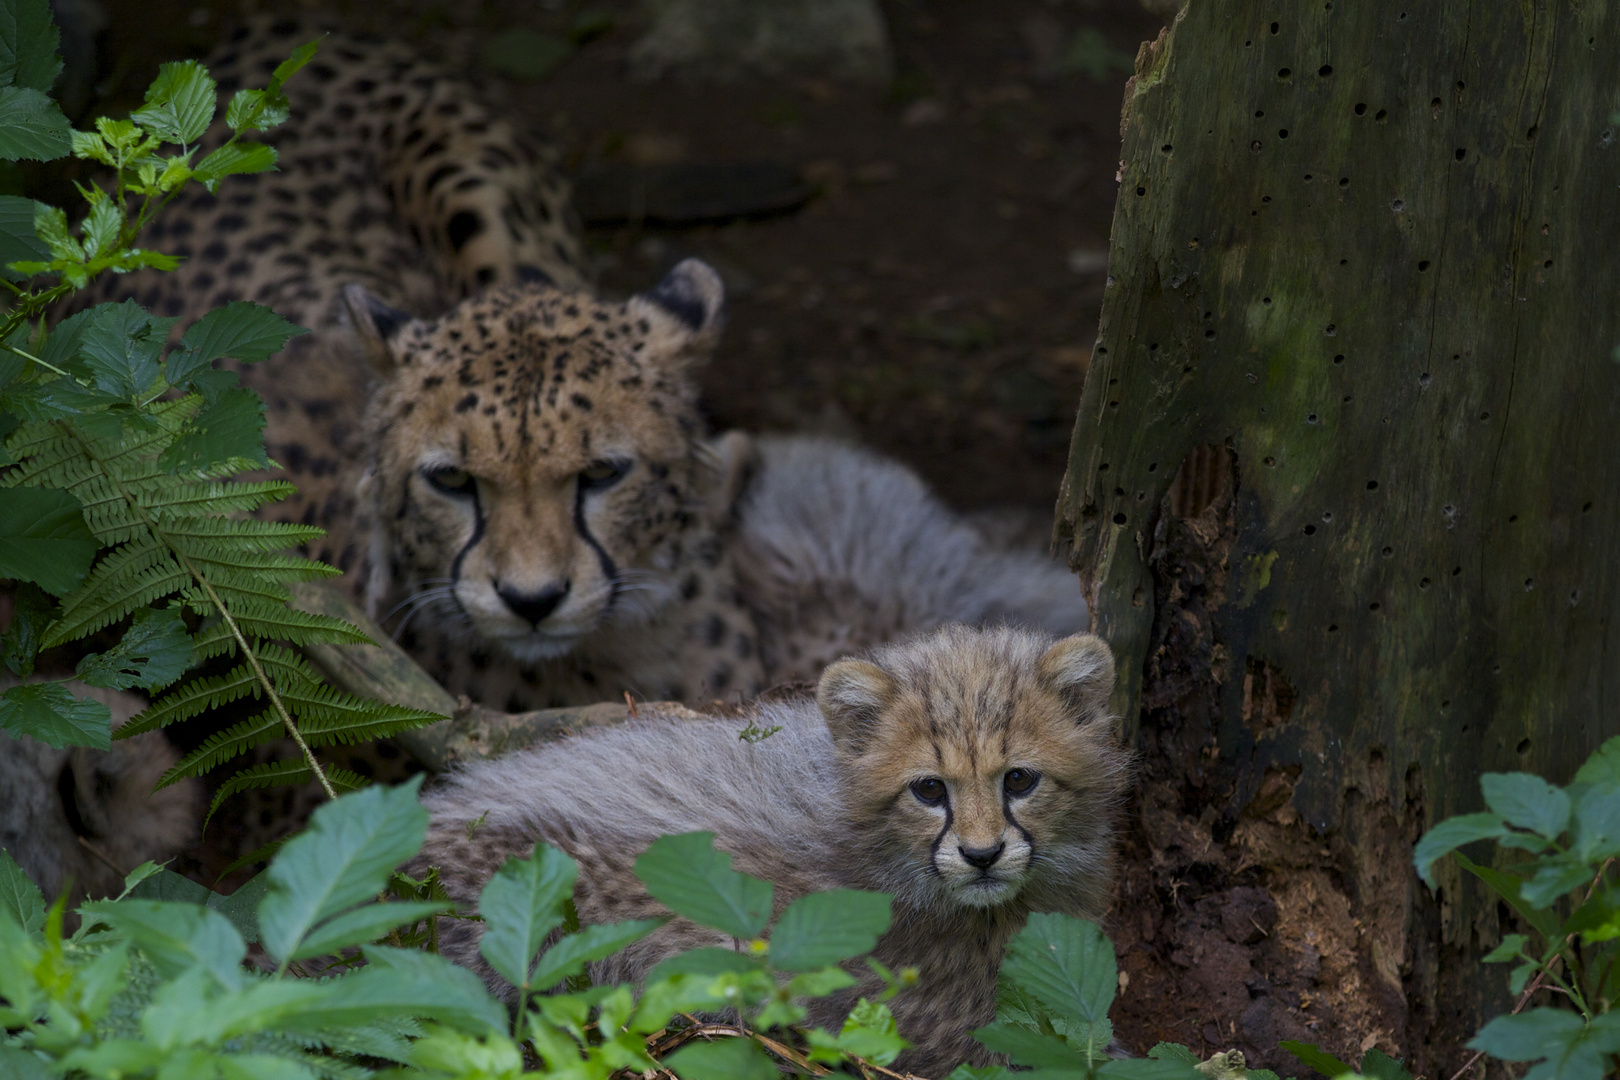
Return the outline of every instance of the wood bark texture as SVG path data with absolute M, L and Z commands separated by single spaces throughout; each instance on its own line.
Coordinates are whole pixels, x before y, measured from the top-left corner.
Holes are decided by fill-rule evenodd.
M 1479 773 L 1524 769 L 1563 783 L 1604 737 L 1620 731 L 1620 639 L 1607 633 L 1620 601 L 1620 362 L 1620 89 L 1620 4 L 1580 0 L 1191 0 L 1170 31 L 1143 51 L 1127 94 L 1109 283 L 1058 510 L 1058 531 L 1087 582 L 1097 627 L 1119 656 L 1121 715 L 1160 727 L 1145 746 L 1171 754 L 1183 688 L 1165 685 L 1179 647 L 1208 682 L 1208 739 L 1187 771 L 1220 797 L 1215 815 L 1240 824 L 1278 790 L 1333 862 L 1366 941 L 1356 946 L 1365 982 L 1404 997 L 1409 1013 L 1376 1044 L 1414 1053 L 1448 1076 L 1476 1023 L 1506 1005 L 1505 976 L 1471 966 L 1498 933 L 1497 914 L 1448 868 L 1438 902 L 1410 874 L 1410 841 L 1439 818 L 1480 809 Z M 1189 453 L 1230 466 L 1225 508 L 1207 516 L 1202 546 L 1220 565 L 1197 568 L 1203 608 L 1187 632 L 1166 624 L 1191 589 L 1169 541 L 1203 508 L 1166 498 Z M 1421 1030 L 1392 1031 L 1421 1013 Z M 1175 772 L 1144 761 L 1149 777 Z

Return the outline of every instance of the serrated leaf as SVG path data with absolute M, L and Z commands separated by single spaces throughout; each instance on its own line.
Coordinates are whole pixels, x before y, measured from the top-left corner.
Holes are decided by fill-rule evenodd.
M 91 310 L 89 318 L 79 334 L 78 350 L 98 389 L 105 393 L 127 399 L 134 398 L 149 389 L 161 375 L 160 354 L 165 346 L 168 333 L 176 319 L 152 316 L 131 299 L 119 304 L 102 304 Z
M 1574 783 L 1620 788 L 1620 736 L 1613 736 L 1606 740 L 1582 765 L 1575 775 Z
M 656 965 L 648 974 L 646 980 L 648 985 L 679 975 L 687 975 L 710 978 L 726 974 L 745 974 L 764 970 L 764 965 L 761 960 L 730 949 L 715 947 L 701 947 L 675 954 Z
M 269 867 L 270 888 L 259 908 L 261 942 L 271 955 L 284 962 L 293 955 L 302 940 L 323 920 L 371 898 L 381 892 L 391 870 L 417 852 L 426 836 L 427 813 L 416 799 L 421 776 L 395 788 L 375 786 L 322 805 L 313 813 L 309 829 L 285 843 Z
M 0 196 L 0 266 L 9 266 L 12 262 L 48 260 L 50 256 L 49 248 L 39 238 L 34 229 L 34 220 L 39 204 L 34 200 L 13 196 Z M 6 276 L 15 281 L 27 275 L 8 271 Z
M 695 832 L 659 838 L 635 861 L 634 871 L 653 897 L 677 913 L 701 925 L 717 929 L 741 940 L 758 936 L 770 918 L 773 890 L 770 883 L 731 870 L 731 856 L 713 849 L 713 832 Z
M 135 687 L 151 691 L 162 689 L 177 680 L 194 662 L 192 643 L 178 610 L 148 608 L 136 612 L 129 628 L 117 644 L 105 653 L 90 653 L 81 660 L 75 670 L 76 677 L 90 685 L 123 690 Z
M 14 86 L 0 88 L 0 159 L 15 161 L 22 159 L 48 161 L 67 155 L 71 149 L 71 126 L 56 103 L 39 90 Z
M 1009 1055 L 1014 1064 L 1035 1068 L 1068 1069 L 1083 1070 L 1090 1063 L 1063 1039 L 1017 1025 L 998 1021 L 972 1031 L 973 1037 L 992 1052 Z
M 1306 1066 L 1329 1078 L 1336 1077 L 1355 1071 L 1351 1067 L 1315 1045 L 1294 1041 L 1281 1041 L 1279 1046 Z
M 162 64 L 158 75 L 146 92 L 144 107 L 131 113 L 130 119 L 168 142 L 185 145 L 197 142 L 207 130 L 216 109 L 216 85 L 204 67 L 193 59 Z
M 30 737 L 57 749 L 73 746 L 85 746 L 105 750 L 111 746 L 111 715 L 107 706 L 92 699 L 77 699 L 59 682 L 41 682 L 13 686 L 0 695 L 0 729 L 17 735 Z
M 541 990 L 549 989 L 561 981 L 580 974 L 588 962 L 604 959 L 646 936 L 665 922 L 660 919 L 646 920 L 628 920 L 613 924 L 586 926 L 581 931 L 563 937 L 542 955 L 529 978 L 530 987 Z
M 1497 838 L 1507 831 L 1504 821 L 1498 814 L 1476 813 L 1449 818 L 1432 827 L 1419 841 L 1414 850 L 1414 864 L 1420 876 L 1432 888 L 1436 887 L 1431 868 L 1435 861 L 1463 846 L 1480 840 Z
M 1554 913 L 1539 909 L 1526 902 L 1521 893 L 1525 881 L 1517 875 L 1474 863 L 1459 852 L 1456 856 L 1461 867 L 1478 878 L 1497 893 L 1548 941 L 1563 937 L 1558 918 Z
M 231 175 L 258 173 L 274 169 L 278 160 L 277 152 L 266 144 L 249 141 L 238 141 L 223 146 L 206 156 L 192 171 L 192 177 L 205 185 L 210 192 L 214 192 L 222 178 Z
M 214 401 L 204 406 L 160 458 L 160 466 L 170 473 L 181 472 L 207 473 L 226 463 L 233 463 L 240 468 L 269 468 L 270 463 L 266 453 L 263 432 L 266 423 L 265 404 L 258 394 L 246 387 L 236 387 L 219 393 Z
M 114 249 L 124 220 L 122 209 L 105 192 L 93 187 L 89 189 L 90 209 L 80 226 L 86 256 L 92 258 Z
M 46 909 L 42 893 L 16 861 L 4 849 L 0 847 L 0 917 L 7 913 L 29 934 L 37 934 L 44 925 Z
M 12 619 L 10 627 L 0 637 L 0 660 L 12 674 L 25 680 L 32 674 L 44 631 L 53 619 L 56 608 L 54 600 L 42 589 L 33 583 L 19 582 L 12 592 Z
M 1486 773 L 1481 778 L 1481 787 L 1488 807 L 1510 824 L 1550 839 L 1556 839 L 1567 827 L 1571 810 L 1570 801 L 1566 793 L 1540 777 L 1526 773 Z
M 787 971 L 806 971 L 826 966 L 871 951 L 891 923 L 891 898 L 885 894 L 843 889 L 808 894 L 787 907 L 772 929 L 770 940 L 770 960 L 773 967 Z
M 175 386 L 182 386 L 196 370 L 207 366 L 217 359 L 227 357 L 246 362 L 262 361 L 279 352 L 291 338 L 310 331 L 290 322 L 266 307 L 247 301 L 234 301 L 224 306 L 210 311 L 188 329 L 177 351 L 170 356 L 166 371 L 168 381 Z
M 286 81 L 310 62 L 317 53 L 321 38 L 318 38 L 299 46 L 283 61 L 274 69 L 266 88 L 267 92 L 279 92 Z
M 294 952 L 292 959 L 305 959 L 335 953 L 342 949 L 372 943 L 394 929 L 452 908 L 452 904 L 432 902 L 391 902 L 365 905 L 339 915 L 323 923 L 307 936 Z
M 1581 785 L 1575 807 L 1574 848 L 1579 858 L 1590 863 L 1596 863 L 1620 853 L 1620 788 L 1607 785 L 1590 786 Z
M 196 966 L 208 972 L 220 986 L 231 991 L 243 985 L 241 963 L 246 954 L 246 945 L 235 927 L 220 913 L 196 904 L 140 899 L 127 899 L 120 901 L 95 901 L 81 906 L 82 913 L 114 928 L 135 943 L 164 977 L 173 978 Z
M 1092 1023 L 1105 1019 L 1117 988 L 1117 970 L 1112 944 L 1094 922 L 1052 912 L 1030 915 L 1025 927 L 1011 940 L 1001 974 L 1033 996 L 1045 1007 L 1060 1015 L 1077 1017 Z
M 1358 1069 L 1363 1075 L 1376 1078 L 1376 1080 L 1413 1080 L 1412 1074 L 1405 1066 L 1403 1061 L 1392 1058 L 1375 1048 L 1366 1050 Z
M 1208 1080 L 1202 1072 L 1182 1062 L 1170 1059 L 1124 1059 L 1106 1061 L 1096 1069 L 1095 1075 L 1113 1080 Z M 1247 1075 L 1259 1080 L 1256 1070 L 1247 1070 Z
M 1500 944 L 1490 952 L 1480 959 L 1485 963 L 1499 963 L 1517 960 L 1529 940 L 1525 935 L 1517 934 L 1510 934 L 1505 936 Z
M 0 577 L 34 582 L 47 591 L 62 597 L 81 585 L 100 547 L 85 521 L 80 501 L 67 491 L 50 488 L 0 488 Z
M 539 842 L 528 859 L 508 858 L 480 893 L 479 912 L 485 923 L 479 951 L 494 969 L 515 986 L 527 990 L 529 970 L 547 935 L 564 922 L 562 903 L 572 895 L 578 866 L 564 852 Z
M 1586 1024 L 1578 1014 L 1549 1008 L 1535 1008 L 1516 1015 L 1499 1016 L 1484 1026 L 1467 1045 L 1471 1049 L 1477 1049 L 1507 1061 L 1527 1061 L 1565 1053 L 1584 1033 Z
M 63 64 L 58 54 L 59 35 L 53 20 L 48 0 L 5 0 L 0 6 L 0 87 L 18 86 L 44 92 L 51 90 Z
M 746 1038 L 716 1039 L 712 1042 L 692 1042 L 665 1058 L 662 1064 L 683 1080 L 778 1080 L 778 1072 L 756 1041 Z
M 1526 904 L 1537 909 L 1545 909 L 1573 890 L 1589 882 L 1594 875 L 1593 870 L 1583 862 L 1556 858 L 1543 861 L 1539 869 L 1521 888 L 1521 897 Z

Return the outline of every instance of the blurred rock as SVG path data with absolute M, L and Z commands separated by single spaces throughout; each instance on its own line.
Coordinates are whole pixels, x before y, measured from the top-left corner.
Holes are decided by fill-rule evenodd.
M 743 75 L 818 77 L 881 85 L 893 78 L 894 62 L 887 29 L 876 0 L 644 0 L 650 16 L 650 29 L 630 50 L 631 73 L 639 78 L 656 78 L 670 73 L 707 81 L 728 81 Z

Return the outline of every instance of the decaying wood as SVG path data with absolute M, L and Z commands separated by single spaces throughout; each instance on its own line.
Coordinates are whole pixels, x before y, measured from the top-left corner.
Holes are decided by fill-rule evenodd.
M 303 650 L 335 686 L 346 691 L 391 703 L 446 715 L 445 721 L 397 736 L 396 740 L 429 769 L 439 771 L 465 759 L 493 756 L 537 742 L 546 741 L 585 727 L 622 722 L 631 715 L 627 702 L 613 702 L 519 713 L 498 712 L 449 694 L 378 627 L 355 601 L 333 586 L 319 581 L 294 585 L 293 605 L 306 611 L 339 617 L 356 625 L 374 641 L 374 645 L 313 644 Z M 639 711 L 682 712 L 681 707 L 668 702 L 640 704 Z
M 1410 838 L 1439 819 L 1480 808 L 1479 773 L 1525 769 L 1562 783 L 1604 737 L 1619 731 L 1620 670 L 1606 629 L 1620 606 L 1620 462 L 1613 431 L 1620 408 L 1620 261 L 1613 256 L 1620 194 L 1620 7 L 1567 0 L 1370 0 L 1361 3 L 1192 0 L 1169 32 L 1143 51 L 1127 97 L 1108 289 L 1059 505 L 1059 536 L 1071 540 L 1099 628 L 1120 657 L 1120 711 L 1133 722 L 1158 708 L 1156 745 L 1170 746 L 1178 688 L 1153 684 L 1155 673 L 1197 674 L 1162 650 L 1194 630 L 1207 674 L 1209 743 L 1195 748 L 1220 836 L 1276 787 L 1335 860 L 1361 934 L 1362 978 L 1410 1009 L 1401 1048 L 1418 1054 L 1417 1070 L 1448 1076 L 1481 1017 L 1510 1007 L 1503 976 L 1473 963 L 1498 935 L 1498 913 L 1448 866 L 1437 898 L 1410 874 Z M 1235 483 L 1229 541 L 1206 626 L 1169 627 L 1156 620 L 1177 568 L 1156 551 L 1173 477 L 1197 447 L 1227 448 Z

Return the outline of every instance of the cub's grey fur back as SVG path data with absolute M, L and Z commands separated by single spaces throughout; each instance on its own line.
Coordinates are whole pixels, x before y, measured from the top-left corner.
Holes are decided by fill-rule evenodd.
M 1088 634 L 1059 640 L 1021 629 L 949 626 L 828 668 L 815 700 L 761 703 L 748 717 L 688 719 L 654 716 L 463 767 L 422 796 L 433 817 L 425 847 L 408 869 L 417 875 L 436 865 L 450 897 L 469 907 L 501 864 L 543 840 L 568 852 L 580 865 L 574 900 L 585 924 L 667 915 L 633 874 L 633 861 L 660 835 L 710 829 L 738 869 L 773 882 L 777 911 L 808 892 L 837 887 L 876 889 L 894 896 L 894 923 L 873 954 L 893 969 L 918 966 L 921 984 L 892 1003 L 902 1034 L 914 1043 L 895 1067 L 940 1076 L 960 1062 L 990 1060 L 967 1033 L 992 1018 L 996 973 L 1007 941 L 1031 910 L 1096 916 L 1107 902 L 1113 874 L 1114 821 L 1127 770 L 1105 705 L 1114 680 L 1108 648 Z M 591 968 L 597 982 L 635 981 L 666 956 L 686 948 L 727 943 L 718 933 L 677 918 L 624 952 Z M 499 982 L 478 956 L 478 923 L 445 919 L 440 927 L 443 953 Z M 837 1025 L 857 995 L 876 992 L 876 976 L 853 963 L 860 986 L 811 1006 L 810 1024 Z M 948 803 L 923 799 L 915 784 L 928 772 L 949 787 Z M 738 738 L 748 724 L 782 729 L 755 744 Z M 1020 770 L 1044 778 L 1032 787 L 1003 786 Z M 984 861 L 984 844 L 999 840 L 1009 854 Z
M 118 894 L 126 873 L 145 861 L 172 859 L 195 836 L 201 788 L 191 779 L 154 792 L 153 784 L 178 758 L 158 732 L 114 742 L 108 751 L 80 748 L 55 749 L 35 739 L 0 733 L 0 848 L 10 853 L 50 901 L 68 887 L 70 905 L 84 898 Z M 115 728 L 146 705 L 135 695 L 69 682 L 75 696 L 92 696 L 110 707 Z
M 946 506 L 913 471 L 890 458 L 821 436 L 766 436 L 757 438 L 758 467 L 737 505 L 736 565 L 741 592 L 756 613 L 766 667 L 778 680 L 813 679 L 827 663 L 852 651 L 947 623 L 1020 625 L 1062 635 L 1082 632 L 1090 623 L 1079 580 L 1063 566 L 1033 550 L 1014 550 L 994 543 L 981 528 Z

